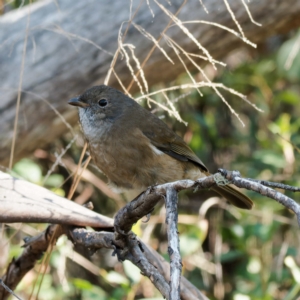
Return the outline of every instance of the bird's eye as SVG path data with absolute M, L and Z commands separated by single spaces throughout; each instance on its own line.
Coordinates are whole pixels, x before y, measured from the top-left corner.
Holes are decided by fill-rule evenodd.
M 100 99 L 98 102 L 98 103 L 100 107 L 104 107 L 107 106 L 108 102 L 106 99 Z

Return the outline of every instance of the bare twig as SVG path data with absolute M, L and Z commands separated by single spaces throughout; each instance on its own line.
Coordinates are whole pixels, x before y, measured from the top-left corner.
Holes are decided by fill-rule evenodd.
M 181 299 L 207 299 L 196 288 L 183 278 L 180 281 L 181 264 L 181 259 L 179 253 L 179 249 L 177 231 L 177 194 L 180 190 L 187 189 L 207 189 L 219 183 L 226 184 L 226 180 L 239 187 L 255 191 L 270 198 L 274 199 L 286 207 L 292 210 L 297 216 L 298 222 L 300 225 L 300 206 L 292 199 L 264 185 L 266 184 L 276 187 L 291 189 L 291 187 L 283 185 L 260 181 L 251 180 L 242 178 L 239 172 L 235 171 L 227 171 L 223 169 L 219 169 L 218 173 L 195 181 L 189 180 L 182 180 L 150 187 L 143 193 L 136 198 L 119 211 L 115 219 L 115 233 L 109 232 L 89 232 L 84 229 L 72 229 L 69 235 L 73 241 L 94 249 L 105 248 L 113 249 L 120 260 L 129 260 L 139 267 L 143 274 L 147 276 L 166 299 L 179 299 L 179 290 Z M 152 211 L 157 203 L 166 196 L 169 251 L 171 262 L 171 266 L 165 262 L 162 262 L 157 253 L 144 244 L 130 231 L 133 224 Z M 33 267 L 36 261 L 44 252 L 49 242 L 47 231 L 36 237 L 26 241 L 25 250 L 21 257 L 11 263 L 3 280 L 6 285 L 13 289 L 28 270 Z M 12 268 L 15 269 L 19 275 L 14 278 L 20 278 L 8 283 L 6 279 Z M 55 231 L 56 225 L 48 227 L 55 230 L 51 236 L 55 235 L 54 239 L 66 231 L 66 227 L 59 226 L 60 230 Z M 61 224 L 70 224 L 70 220 L 61 220 Z M 57 196 L 48 194 L 47 197 L 51 202 L 53 197 Z M 17 266 L 27 266 L 30 264 L 28 268 L 16 269 Z M 17 193 L 19 189 L 15 181 L 14 189 Z M 112 220 L 108 218 L 105 220 L 108 224 L 112 224 Z M 47 239 L 42 243 L 42 247 L 34 244 L 40 245 L 40 239 Z M 16 217 L 13 222 L 20 221 Z M 58 217 L 53 217 L 56 221 Z M 172 282 L 168 284 L 169 279 Z
M 27 16 L 26 31 L 24 41 L 23 49 L 21 66 L 18 93 L 16 106 L 16 110 L 14 124 L 14 136 L 13 134 L 11 149 L 9 163 L 9 169 L 12 169 L 13 161 L 14 157 L 14 153 L 17 135 L 17 131 L 19 114 L 21 98 L 21 90 L 22 88 L 24 71 L 26 54 L 29 31 L 30 17 L 31 13 L 30 10 L 31 2 L 30 0 L 29 11 L 29 12 Z
M 143 250 L 142 246 L 141 245 L 137 239 L 132 237 L 132 235 L 128 236 L 128 242 L 130 253 L 130 255 L 126 258 L 129 260 L 133 263 L 138 267 L 139 267 L 143 274 L 145 274 L 166 299 L 170 300 L 174 299 L 169 296 L 169 292 L 170 288 L 166 280 L 162 275 L 148 260 L 144 255 L 142 250 Z
M 177 223 L 178 225 L 178 215 L 177 204 L 178 200 L 177 193 L 174 189 L 168 188 L 166 192 L 166 196 L 165 200 L 166 204 L 166 219 L 168 239 L 168 251 L 170 259 L 170 272 L 171 276 L 170 281 L 170 299 L 175 300 L 180 300 L 180 281 L 182 265 L 180 253 L 179 248 L 179 241 Z
M 215 180 L 213 176 L 207 176 L 209 177 L 202 178 L 196 181 L 190 180 L 181 180 L 173 182 L 150 187 L 144 192 L 137 197 L 120 210 L 117 214 L 115 218 L 115 230 L 122 235 L 127 235 L 131 229 L 134 223 L 146 215 L 152 212 L 156 204 L 166 195 L 166 189 L 171 188 L 178 192 L 185 189 L 193 189 L 197 188 L 202 189 L 206 189 L 211 187 L 215 184 Z
M 37 236 L 32 238 L 29 238 L 25 240 L 24 250 L 18 259 L 13 259 L 7 268 L 6 273 L 1 279 L 4 284 L 14 291 L 17 285 L 29 270 L 31 270 L 47 249 L 51 239 L 57 240 L 59 236 L 63 234 L 63 230 L 57 230 L 57 227 L 61 228 L 61 226 L 55 225 L 50 225 L 47 229 Z M 10 295 L 10 292 L 0 285 L 0 299 L 3 300 L 7 299 Z
M 23 300 L 17 296 L 7 285 L 6 286 L 2 279 L 0 279 L 0 284 L 7 292 L 15 297 L 20 300 Z
M 258 183 L 264 186 L 275 188 L 283 189 L 284 190 L 288 190 L 294 192 L 300 192 L 300 188 L 280 183 L 267 181 L 263 180 L 258 180 L 250 178 L 244 178 L 247 180 Z
M 239 171 L 229 171 L 222 169 L 217 170 L 228 180 L 232 183 L 238 187 L 245 188 L 259 193 L 275 200 L 287 208 L 291 210 L 296 214 L 298 223 L 300 227 L 300 205 L 292 199 L 283 194 L 264 185 L 258 182 L 247 179 L 241 178 Z M 284 187 L 280 184 L 280 188 Z
M 69 235 L 74 243 L 83 245 L 88 248 L 96 248 L 94 249 L 104 248 L 115 249 L 117 253 L 119 258 L 123 260 L 127 259 L 140 268 L 143 274 L 149 278 L 166 299 L 174 299 L 169 297 L 170 288 L 167 282 L 170 278 L 170 266 L 168 262 L 164 260 L 164 258 L 151 248 L 138 239 L 132 234 L 126 235 L 126 247 L 123 249 L 116 249 L 115 244 L 114 234 L 110 232 L 92 232 L 82 228 L 77 228 L 70 231 Z M 182 300 L 207 300 L 207 298 L 193 285 L 183 277 L 181 277 L 180 294 Z

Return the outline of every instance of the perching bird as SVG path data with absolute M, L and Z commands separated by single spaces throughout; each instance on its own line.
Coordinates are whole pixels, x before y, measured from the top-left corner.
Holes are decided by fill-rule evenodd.
M 166 124 L 153 114 L 145 109 L 132 99 L 116 89 L 102 85 L 90 88 L 79 97 L 71 99 L 68 103 L 79 108 L 79 117 L 83 132 L 89 146 L 90 153 L 96 165 L 108 178 L 112 185 L 121 191 L 129 191 L 131 196 L 136 196 L 150 186 L 185 179 L 195 180 L 202 177 L 210 175 L 204 163 L 199 159 L 182 138 L 172 131 Z M 236 188 L 230 185 L 212 187 L 212 189 L 223 196 L 238 208 L 252 209 L 253 202 Z

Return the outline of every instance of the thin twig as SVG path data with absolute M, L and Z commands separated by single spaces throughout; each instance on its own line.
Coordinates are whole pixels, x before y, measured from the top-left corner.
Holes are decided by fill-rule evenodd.
M 172 23 L 173 21 L 171 17 L 170 20 L 166 27 L 164 29 L 161 34 L 157 40 L 157 43 L 154 44 L 145 58 L 141 65 L 141 69 L 143 69 L 149 59 L 156 48 L 157 47 L 156 44 L 158 44 L 162 38 L 164 34 L 168 29 Z M 187 0 L 184 0 L 182 4 L 176 12 L 174 16 L 176 17 L 185 4 L 186 4 Z M 128 92 L 130 90 L 134 82 L 133 78 L 127 88 Z M 137 78 L 138 74 L 139 76 L 140 70 L 138 70 L 135 75 Z
M 179 241 L 177 223 L 178 225 L 178 212 L 177 205 L 178 199 L 177 192 L 171 188 L 166 189 L 166 196 L 165 200 L 166 204 L 166 218 L 168 241 L 168 251 L 170 259 L 170 299 L 175 300 L 180 300 L 180 281 L 182 265 L 179 247 Z
M 300 192 L 300 188 L 280 183 L 268 181 L 262 180 L 258 180 L 250 178 L 244 178 L 247 180 L 258 183 L 265 186 L 269 187 L 282 189 L 284 190 L 288 190 L 294 192 Z
M 1 280 L 5 285 L 10 287 L 11 290 L 15 289 L 17 285 L 29 270 L 31 270 L 47 249 L 51 239 L 53 238 L 57 241 L 58 237 L 64 232 L 56 230 L 57 225 L 50 225 L 47 229 L 38 235 L 32 238 L 26 238 L 23 252 L 17 259 L 13 259 L 7 268 L 6 272 Z M 8 298 L 10 294 L 2 284 L 2 288 L 0 285 L 0 299 L 4 300 Z
M 277 191 L 252 180 L 251 181 L 247 179 L 241 178 L 240 173 L 237 171 L 229 171 L 222 169 L 217 170 L 228 180 L 232 183 L 238 187 L 245 188 L 259 193 L 275 200 L 287 208 L 293 211 L 296 215 L 299 226 L 300 226 L 300 205 L 292 199 L 281 193 Z
M 9 293 L 15 297 L 20 300 L 23 300 L 15 294 L 3 281 L 4 280 L 0 279 L 0 286 L 1 284 L 3 288 Z
M 21 98 L 21 92 L 23 83 L 23 79 L 25 64 L 26 52 L 27 48 L 27 44 L 29 32 L 30 17 L 31 13 L 30 9 L 31 5 L 31 0 L 29 2 L 29 11 L 27 16 L 26 31 L 25 35 L 24 42 L 22 57 L 21 67 L 20 71 L 20 75 L 18 91 L 16 109 L 16 111 L 14 123 L 14 134 L 12 139 L 12 143 L 10 156 L 9 165 L 9 169 L 11 169 L 13 164 L 14 153 L 17 134 L 18 121 L 19 113 Z

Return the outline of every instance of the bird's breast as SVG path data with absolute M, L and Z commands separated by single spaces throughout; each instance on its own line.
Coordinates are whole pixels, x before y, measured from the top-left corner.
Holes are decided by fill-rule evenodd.
M 184 179 L 195 179 L 204 176 L 198 167 L 191 162 L 182 162 L 166 154 L 151 144 L 151 141 L 138 129 L 120 132 L 112 129 L 88 141 L 91 155 L 96 165 L 109 179 L 113 185 L 121 190 L 136 190 L 140 192 L 144 190 L 149 186 Z

